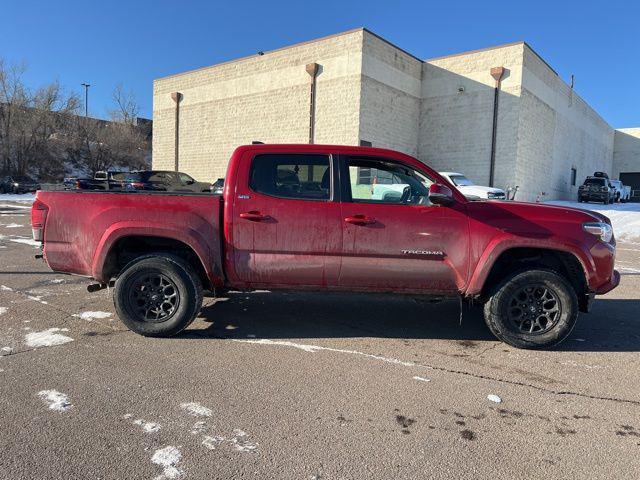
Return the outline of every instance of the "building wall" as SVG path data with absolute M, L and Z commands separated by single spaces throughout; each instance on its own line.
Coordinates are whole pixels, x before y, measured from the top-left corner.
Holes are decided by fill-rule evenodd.
M 413 156 L 417 156 L 419 129 L 419 118 L 421 87 L 422 62 L 369 32 L 365 30 L 363 40 L 363 53 L 361 85 L 359 139 L 371 142 L 373 146 L 394 149 Z
M 495 81 L 490 74 L 491 67 L 504 66 L 506 71 L 502 81 L 499 102 L 496 144 L 495 186 L 505 188 L 514 184 L 514 171 L 516 159 L 517 131 L 517 122 L 520 106 L 519 102 L 522 70 L 523 43 L 429 60 L 423 64 L 422 101 L 420 116 L 420 133 L 418 153 L 420 160 L 432 166 L 437 170 L 456 171 L 464 173 L 475 183 L 489 185 Z
M 229 157 L 236 146 L 257 140 L 269 143 L 307 143 L 309 132 L 309 109 L 310 77 L 305 68 L 306 64 L 315 62 L 320 64 L 316 92 L 316 143 L 358 144 L 359 129 L 360 80 L 362 61 L 363 30 L 357 30 L 315 41 L 161 79 L 154 81 L 154 112 L 153 169 L 174 169 L 174 141 L 175 105 L 169 94 L 176 91 L 181 92 L 179 142 L 180 169 L 203 181 L 224 176 Z
M 614 143 L 613 164 L 612 173 L 614 178 L 619 178 L 620 173 L 627 173 L 640 172 L 640 128 L 628 128 L 615 130 Z
M 517 198 L 521 200 L 532 201 L 543 191 L 545 199 L 576 199 L 578 187 L 587 175 L 592 175 L 596 170 L 611 173 L 613 153 L 613 129 L 566 84 L 526 43 L 524 49 L 524 64 L 522 78 L 521 104 L 518 125 L 516 183 L 520 187 Z M 577 169 L 576 186 L 571 185 L 571 168 Z
M 213 180 L 224 175 L 230 155 L 236 146 L 257 140 L 269 143 L 304 143 L 308 142 L 310 77 L 304 67 L 313 62 L 320 64 L 316 90 L 315 143 L 357 145 L 360 140 L 413 155 L 437 170 L 460 171 L 478 184 L 489 185 L 495 80 L 489 75 L 492 67 L 503 66 L 506 70 L 499 93 L 494 186 L 505 188 L 519 185 L 517 199 L 532 201 L 543 191 L 546 199 L 575 198 L 579 184 L 596 170 L 616 173 L 631 164 L 637 132 L 616 134 L 615 169 L 613 129 L 590 107 L 524 42 L 422 61 L 363 28 L 242 59 L 156 80 L 154 86 L 153 168 L 174 168 L 174 125 L 175 105 L 169 95 L 177 90 L 184 96 L 180 106 L 180 169 L 202 180 Z M 576 185 L 571 185 L 572 167 L 577 170 Z

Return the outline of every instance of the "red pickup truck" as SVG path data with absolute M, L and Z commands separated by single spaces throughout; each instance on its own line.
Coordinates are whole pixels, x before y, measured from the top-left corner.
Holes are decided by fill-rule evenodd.
M 487 326 L 500 339 L 521 349 L 553 346 L 569 336 L 580 311 L 587 311 L 594 295 L 607 293 L 618 285 L 620 276 L 614 269 L 615 242 L 610 221 L 600 214 L 571 208 L 504 201 L 470 201 L 436 172 L 411 156 L 389 150 L 363 147 L 309 145 L 252 145 L 237 147 L 230 161 L 222 195 L 138 192 L 38 192 L 32 210 L 33 236 L 43 243 L 44 259 L 53 270 L 91 277 L 100 283 L 89 286 L 94 290 L 115 282 L 114 305 L 121 320 L 135 332 L 150 336 L 173 336 L 188 327 L 200 310 L 204 289 L 217 294 L 229 289 L 266 289 L 383 292 L 399 294 L 462 297 L 483 303 Z

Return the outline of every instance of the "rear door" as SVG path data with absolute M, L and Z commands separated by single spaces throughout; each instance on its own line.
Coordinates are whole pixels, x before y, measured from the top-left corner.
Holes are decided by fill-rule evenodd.
M 253 286 L 283 285 L 310 286 L 328 286 L 336 284 L 339 265 L 342 231 L 339 203 L 334 201 L 333 160 L 331 155 L 321 154 L 257 153 L 247 152 L 252 157 L 241 163 L 238 174 L 238 183 L 234 192 L 233 227 L 234 268 L 238 279 Z
M 432 205 L 428 199 L 428 187 L 434 181 L 426 173 L 393 160 L 382 158 L 341 157 L 341 178 L 343 185 L 342 217 L 343 221 L 343 257 L 338 283 L 344 287 L 365 287 L 381 291 L 409 291 L 454 292 L 464 287 L 467 277 L 469 240 L 468 221 L 463 204 L 457 203 L 447 207 Z

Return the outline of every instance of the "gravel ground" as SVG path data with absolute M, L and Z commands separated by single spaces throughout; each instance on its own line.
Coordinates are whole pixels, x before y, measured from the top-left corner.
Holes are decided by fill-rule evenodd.
M 373 295 L 234 293 L 223 299 L 207 299 L 200 318 L 182 335 L 173 339 L 147 339 L 131 333 L 116 319 L 109 291 L 87 294 L 85 279 L 53 273 L 32 255 L 38 251 L 29 242 L 29 210 L 22 203 L 0 205 L 0 479 L 172 478 L 205 479 L 250 478 L 323 479 L 438 478 L 637 478 L 640 470 L 640 316 L 640 245 L 619 244 L 618 265 L 622 272 L 622 286 L 597 301 L 591 314 L 582 315 L 570 339 L 555 351 L 521 351 L 495 341 L 487 331 L 478 308 L 464 307 L 462 325 L 455 300 L 435 304 L 411 299 Z

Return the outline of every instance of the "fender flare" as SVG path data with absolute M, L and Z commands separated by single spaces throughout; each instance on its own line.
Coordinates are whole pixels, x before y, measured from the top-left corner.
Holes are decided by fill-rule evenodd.
M 493 267 L 500 256 L 507 251 L 512 249 L 523 248 L 561 252 L 570 254 L 577 259 L 583 271 L 586 284 L 589 285 L 590 273 L 595 271 L 595 265 L 593 259 L 588 250 L 584 245 L 575 243 L 568 239 L 564 242 L 559 243 L 556 237 L 553 241 L 537 238 L 502 238 L 498 237 L 489 243 L 476 263 L 476 266 L 471 275 L 469 283 L 467 288 L 466 295 L 471 296 L 480 294 Z
M 182 242 L 193 250 L 201 264 L 210 282 L 214 285 L 221 283 L 221 279 L 214 271 L 214 258 L 207 241 L 198 231 L 188 228 L 179 229 L 174 227 L 144 225 L 136 221 L 124 221 L 111 225 L 103 234 L 98 243 L 94 254 L 91 268 L 93 278 L 104 283 L 110 280 L 103 277 L 104 266 L 108 255 L 117 241 L 123 238 L 133 236 L 146 236 L 161 237 Z

